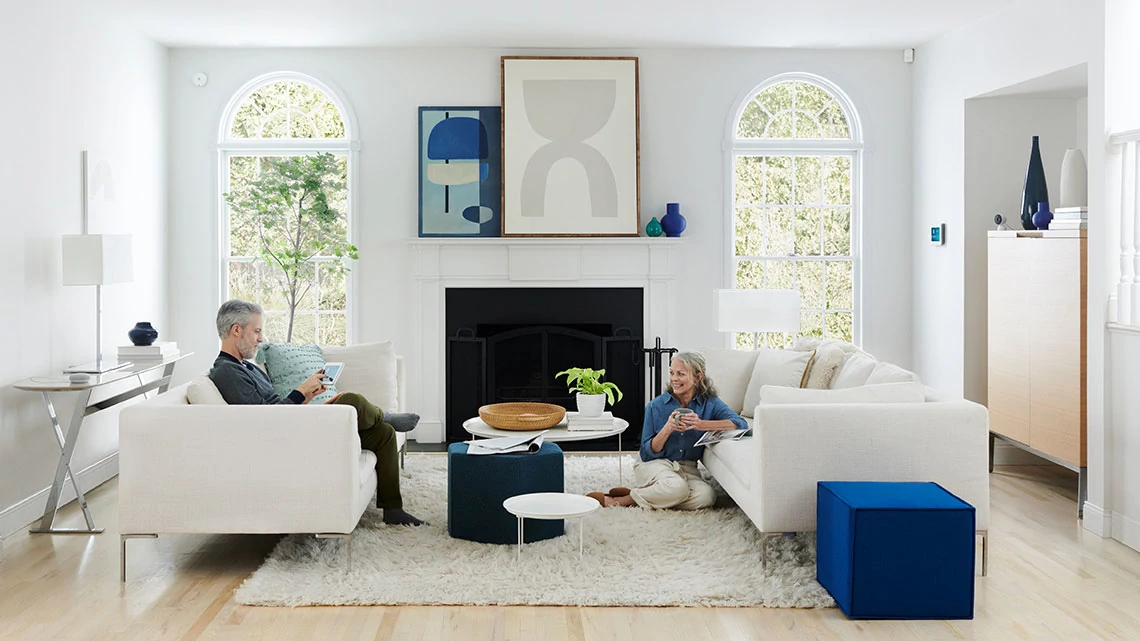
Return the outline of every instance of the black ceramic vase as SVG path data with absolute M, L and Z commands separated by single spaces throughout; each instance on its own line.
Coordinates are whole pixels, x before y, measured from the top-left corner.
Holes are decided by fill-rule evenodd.
M 1021 221 L 1024 229 L 1029 230 L 1037 229 L 1033 221 L 1033 217 L 1038 208 L 1038 203 L 1049 201 L 1045 176 L 1039 148 L 1039 136 L 1033 136 L 1031 153 L 1024 184 L 1023 197 L 1020 213 Z
M 148 322 L 139 322 L 128 332 L 128 336 L 132 343 L 137 346 L 149 346 L 158 338 L 158 331 Z

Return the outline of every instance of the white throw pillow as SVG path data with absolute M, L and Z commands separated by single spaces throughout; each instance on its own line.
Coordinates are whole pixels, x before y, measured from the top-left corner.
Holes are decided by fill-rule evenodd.
M 775 386 L 766 386 L 762 391 L 762 404 L 833 403 L 914 403 L 925 402 L 925 388 L 919 383 L 907 382 L 870 385 L 835 390 L 817 389 L 800 389 Z
M 888 363 L 880 362 L 875 367 L 866 382 L 867 385 L 887 383 L 908 382 L 919 382 L 917 375 L 896 365 Z
M 790 387 L 800 387 L 804 380 L 804 376 L 808 363 L 815 352 L 805 352 L 781 349 L 763 348 L 757 351 L 757 359 L 744 397 L 741 415 L 752 418 L 755 406 L 761 401 L 763 387 L 767 385 Z
M 758 352 L 751 350 L 704 349 L 700 353 L 705 357 L 707 374 L 717 388 L 719 397 L 735 412 L 740 414 L 743 408 L 745 395 L 757 358 Z
M 878 361 L 865 352 L 859 351 L 849 356 L 833 377 L 830 389 L 841 389 L 861 386 L 866 384 Z
M 196 405 L 227 405 L 227 403 L 218 390 L 216 386 L 206 373 L 193 378 L 188 386 L 186 397 L 189 404 Z
M 321 349 L 326 362 L 341 362 L 345 364 L 341 375 L 337 382 L 339 391 L 360 393 L 375 405 L 387 411 L 398 409 L 398 391 L 396 372 L 396 358 L 391 342 L 357 344 L 348 346 L 322 346 Z
M 848 356 L 836 341 L 825 341 L 816 348 L 814 357 L 810 361 L 805 382 L 803 388 L 825 390 L 830 388 L 833 378 Z

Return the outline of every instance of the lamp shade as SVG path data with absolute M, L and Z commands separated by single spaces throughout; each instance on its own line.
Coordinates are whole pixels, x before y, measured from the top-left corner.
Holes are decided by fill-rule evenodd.
M 800 325 L 801 293 L 797 290 L 753 289 L 715 289 L 716 303 L 716 323 L 717 331 L 724 332 L 760 333 L 771 332 L 798 332 Z
M 85 234 L 81 235 L 66 235 L 62 237 L 63 285 L 102 285 L 131 282 L 133 278 L 133 264 L 132 237 L 128 235 Z

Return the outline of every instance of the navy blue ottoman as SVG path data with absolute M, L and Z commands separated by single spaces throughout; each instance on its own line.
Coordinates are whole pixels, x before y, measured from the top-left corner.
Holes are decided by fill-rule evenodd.
M 975 508 L 934 483 L 844 482 L 819 482 L 817 488 L 817 579 L 831 594 L 848 618 L 915 619 L 973 619 L 975 551 Z
M 503 508 L 503 502 L 509 497 L 531 493 L 564 491 L 563 453 L 557 444 L 546 442 L 537 453 L 478 455 L 467 455 L 467 443 L 452 443 L 448 449 L 448 531 L 450 536 L 483 543 L 516 544 L 518 537 L 518 519 Z M 553 538 L 564 534 L 564 520 L 539 520 L 526 523 L 524 542 L 531 542 Z

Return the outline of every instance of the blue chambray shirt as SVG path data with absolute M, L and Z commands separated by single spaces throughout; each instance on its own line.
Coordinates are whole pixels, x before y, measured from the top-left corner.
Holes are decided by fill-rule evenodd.
M 664 426 L 670 414 L 682 406 L 670 393 L 664 393 L 651 401 L 646 408 L 641 441 L 640 454 L 643 461 L 662 459 L 677 461 L 687 460 L 696 461 L 703 455 L 704 446 L 693 445 L 705 432 L 697 430 L 675 432 L 669 436 L 661 452 L 652 452 L 651 441 Z M 689 403 L 688 408 L 693 410 L 701 420 L 731 420 L 741 429 L 748 429 L 748 423 L 718 397 L 704 399 L 695 396 Z

